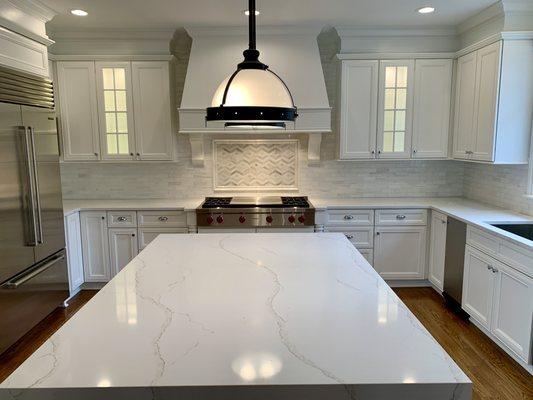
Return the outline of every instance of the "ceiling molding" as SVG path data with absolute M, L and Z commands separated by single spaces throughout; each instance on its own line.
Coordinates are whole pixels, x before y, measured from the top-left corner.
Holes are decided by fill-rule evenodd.
M 302 26 L 263 26 L 259 25 L 257 28 L 257 36 L 270 35 L 289 35 L 294 36 L 300 35 L 304 36 L 313 35 L 318 36 L 324 27 L 320 25 Z M 191 37 L 227 36 L 248 36 L 248 26 L 212 27 L 190 26 L 186 26 L 185 29 Z
M 533 12 L 533 2 L 530 0 L 502 0 L 503 8 L 506 13 L 512 13 Z
M 435 27 L 423 28 L 401 27 L 364 27 L 334 26 L 341 38 L 362 37 L 388 37 L 392 36 L 411 37 L 445 37 L 456 36 L 456 28 L 453 26 Z
M 49 59 L 53 61 L 107 61 L 111 60 L 116 61 L 171 61 L 174 57 L 171 55 L 162 54 L 162 55 L 137 54 L 119 55 L 112 55 L 102 54 L 98 55 L 86 54 L 87 55 L 79 54 L 55 54 L 49 53 Z
M 391 53 L 387 52 L 379 53 L 340 53 L 335 56 L 340 60 L 389 60 L 412 59 L 449 59 L 454 58 L 455 54 L 454 52 L 443 52 L 427 53 L 423 52 L 395 53 Z
M 7 3 L 23 12 L 24 13 L 33 17 L 45 23 L 51 20 L 55 15 L 60 13 L 38 0 L 1 0 L 0 2 Z
M 148 40 L 166 40 L 170 41 L 174 35 L 175 29 L 157 29 L 152 30 L 142 29 L 85 29 L 81 30 L 53 30 L 49 31 L 49 35 L 57 41 L 64 40 L 97 40 L 106 39 L 133 40 L 137 39 Z
M 502 1 L 498 1 L 498 2 L 490 6 L 459 24 L 457 27 L 457 32 L 461 34 L 468 31 L 473 29 L 481 25 L 497 19 L 504 17 L 504 10 Z

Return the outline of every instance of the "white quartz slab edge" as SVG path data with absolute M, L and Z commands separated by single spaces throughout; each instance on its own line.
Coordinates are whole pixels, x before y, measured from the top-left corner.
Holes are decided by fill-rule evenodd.
M 360 400 L 397 399 L 470 400 L 472 384 L 468 378 L 364 258 L 342 234 L 320 233 L 267 234 L 160 235 L 114 278 L 88 303 L 0 385 L 0 399 L 88 399 L 105 398 L 164 399 L 177 398 L 226 399 L 356 399 Z

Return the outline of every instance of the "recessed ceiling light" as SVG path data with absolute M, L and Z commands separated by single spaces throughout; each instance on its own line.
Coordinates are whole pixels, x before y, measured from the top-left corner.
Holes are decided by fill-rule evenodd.
M 418 13 L 422 14 L 426 14 L 433 13 L 435 10 L 435 8 L 431 6 L 425 6 L 418 9 L 417 10 Z
M 247 16 L 251 15 L 250 14 L 249 10 L 245 10 L 244 13 Z M 260 15 L 260 11 L 256 10 L 255 13 L 256 16 Z
M 89 14 L 85 11 L 80 9 L 74 9 L 70 11 L 70 13 L 76 16 L 86 16 Z

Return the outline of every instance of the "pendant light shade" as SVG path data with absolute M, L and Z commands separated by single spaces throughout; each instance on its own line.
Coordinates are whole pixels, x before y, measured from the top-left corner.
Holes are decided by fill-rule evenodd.
M 244 61 L 239 64 L 236 71 L 222 82 L 214 94 L 211 107 L 207 108 L 206 121 L 226 121 L 225 127 L 252 126 L 285 128 L 285 122 L 295 121 L 297 113 L 290 90 L 279 76 L 270 70 L 268 66 L 259 61 L 259 53 L 256 49 L 256 25 L 255 0 L 249 0 L 249 19 L 250 23 L 249 30 L 250 41 L 248 49 L 244 51 Z

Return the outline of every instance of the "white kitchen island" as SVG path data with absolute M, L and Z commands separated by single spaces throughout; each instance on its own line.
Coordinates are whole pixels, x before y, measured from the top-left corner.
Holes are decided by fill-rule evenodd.
M 471 382 L 374 270 L 342 234 L 252 234 L 160 235 L 8 378 L 0 386 L 0 399 L 228 399 L 352 400 L 408 399 L 412 400 L 471 399 Z

